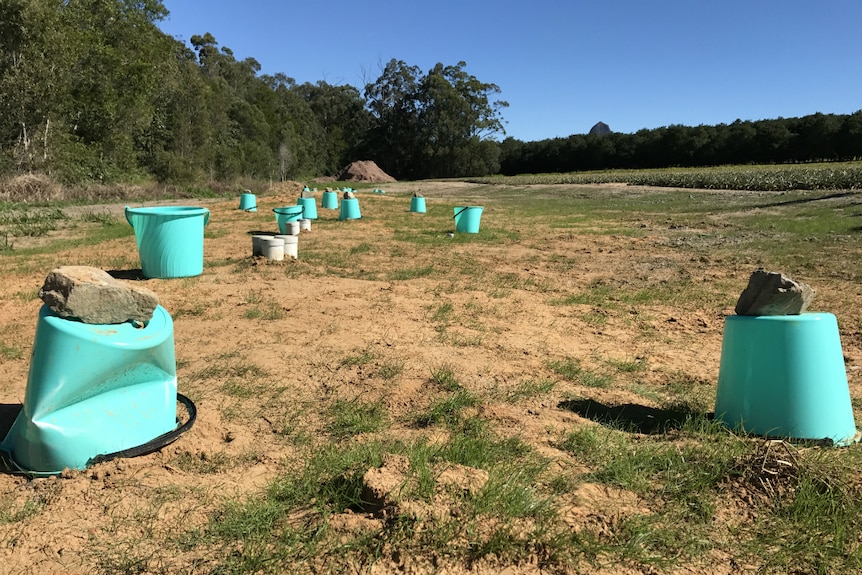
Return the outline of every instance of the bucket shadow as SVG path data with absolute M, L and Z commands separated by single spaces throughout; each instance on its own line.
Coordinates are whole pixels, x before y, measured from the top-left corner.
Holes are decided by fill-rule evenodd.
M 280 232 L 271 230 L 251 230 L 247 232 L 247 235 L 251 236 L 258 235 L 274 235 Z
M 115 279 L 134 281 L 146 281 L 150 279 L 143 275 L 142 269 L 138 268 L 137 269 L 123 270 L 108 270 L 107 273 Z
M 693 417 L 704 416 L 711 420 L 714 415 L 684 410 L 671 410 L 659 409 L 636 404 L 625 404 L 614 406 L 609 406 L 591 399 L 580 399 L 560 402 L 559 407 L 573 412 L 580 416 L 594 421 L 600 424 L 635 433 L 650 435 L 665 433 L 672 430 L 680 429 L 686 421 Z
M 5 439 L 15 420 L 23 408 L 23 404 L 0 404 L 0 440 Z

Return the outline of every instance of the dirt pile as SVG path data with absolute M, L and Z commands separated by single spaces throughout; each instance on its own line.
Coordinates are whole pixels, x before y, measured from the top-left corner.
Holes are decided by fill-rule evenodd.
M 335 177 L 336 181 L 361 182 L 395 182 L 398 181 L 378 167 L 374 161 L 356 161 L 343 168 Z

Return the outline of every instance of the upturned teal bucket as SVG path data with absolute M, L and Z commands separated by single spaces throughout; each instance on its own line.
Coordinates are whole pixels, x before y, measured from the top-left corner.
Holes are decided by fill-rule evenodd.
M 315 198 L 313 197 L 305 198 L 301 197 L 297 199 L 297 204 L 303 206 L 303 218 L 308 219 L 317 219 L 318 217 Z
M 412 197 L 411 202 L 410 208 L 410 212 L 417 213 L 426 213 L 426 203 L 424 197 Z
M 95 325 L 58 317 L 46 305 L 40 309 L 23 406 L 0 448 L 21 470 L 34 474 L 58 474 L 65 468 L 84 469 L 94 457 L 140 446 L 177 428 L 177 380 L 172 318 L 162 306 L 156 307 L 152 319 L 143 327 L 135 327 L 132 323 Z
M 855 442 L 856 430 L 836 317 L 829 313 L 805 313 L 800 315 L 766 316 L 728 316 L 725 322 L 715 409 L 716 418 L 727 426 L 760 436 L 815 440 L 827 439 L 839 445 Z
M 456 231 L 467 233 L 478 233 L 480 228 L 480 223 L 483 207 L 481 206 L 459 206 L 454 208 L 454 216 Z
M 125 211 L 126 219 L 134 229 L 143 275 L 149 278 L 174 278 L 196 276 L 202 274 L 204 248 L 203 231 L 211 216 L 208 209 L 200 207 L 168 206 L 131 208 L 126 206 Z
M 339 219 L 340 220 L 360 219 L 361 216 L 358 198 L 349 198 L 347 199 L 342 199 L 341 204 L 341 209 Z
M 252 212 L 257 212 L 256 202 L 256 198 L 254 194 L 250 193 L 241 193 L 239 208 L 241 210 Z
M 327 209 L 338 209 L 338 196 L 337 192 L 331 191 L 324 191 L 322 195 L 322 200 L 321 207 Z
M 280 233 L 285 235 L 287 232 L 286 223 L 298 221 L 303 217 L 303 205 L 294 205 L 296 206 L 291 206 L 275 208 L 273 209 Z

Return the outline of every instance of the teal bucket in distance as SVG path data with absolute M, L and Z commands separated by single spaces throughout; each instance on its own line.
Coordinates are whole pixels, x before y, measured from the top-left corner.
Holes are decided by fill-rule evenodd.
M 454 216 L 456 231 L 466 233 L 478 233 L 480 228 L 480 222 L 482 213 L 484 208 L 481 206 L 459 206 L 454 208 Z
M 716 419 L 731 428 L 739 428 L 746 432 L 762 436 L 815 440 L 829 439 L 836 444 L 843 445 L 855 442 L 856 430 L 836 317 L 829 313 L 804 313 L 799 315 L 767 316 L 728 316 L 725 321 L 715 408 Z
M 143 275 L 148 278 L 175 278 L 197 276 L 203 272 L 204 237 L 204 227 L 209 222 L 210 213 L 208 209 L 200 207 L 166 206 L 131 208 L 127 206 L 125 210 L 126 219 L 134 229 Z
M 59 317 L 46 306 L 42 306 L 39 315 L 23 406 L 0 447 L 22 471 L 38 475 L 58 474 L 66 468 L 83 470 L 94 457 L 137 447 L 177 428 L 177 380 L 172 318 L 162 306 L 156 306 L 152 319 L 143 327 L 137 327 L 130 322 L 119 324 L 88 324 Z
M 338 209 L 338 196 L 337 192 L 331 191 L 324 191 L 322 195 L 322 200 L 321 207 L 325 209 Z
M 358 198 L 349 198 L 347 199 L 342 199 L 341 204 L 341 210 L 339 220 L 361 219 L 361 216 Z
M 252 212 L 257 212 L 256 202 L 256 198 L 254 194 L 250 193 L 241 193 L 239 208 L 241 210 Z
M 280 234 L 287 234 L 287 229 L 286 224 L 289 222 L 299 221 L 303 216 L 303 205 L 294 205 L 296 206 L 291 206 L 275 208 L 273 210 Z
M 303 219 L 317 219 L 318 217 L 315 198 L 313 197 L 305 198 L 301 197 L 297 199 L 297 204 L 303 207 Z
M 426 213 L 426 203 L 424 197 L 412 197 L 411 202 L 410 208 L 410 212 L 417 213 Z

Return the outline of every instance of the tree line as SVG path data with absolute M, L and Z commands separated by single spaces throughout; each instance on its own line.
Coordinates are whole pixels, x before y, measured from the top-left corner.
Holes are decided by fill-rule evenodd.
M 156 180 L 177 183 L 253 178 L 263 180 L 302 179 L 334 174 L 351 160 L 370 159 L 398 180 L 565 171 L 608 168 L 841 159 L 861 156 L 862 112 L 846 117 L 820 114 L 795 120 L 737 122 L 728 126 L 672 126 L 629 134 L 592 135 L 528 142 L 505 138 L 503 111 L 509 104 L 499 99 L 500 88 L 468 74 L 465 61 L 450 65 L 438 63 L 426 72 L 395 58 L 382 67 L 379 77 L 363 86 L 299 83 L 283 73 L 263 74 L 255 58 L 240 59 L 208 33 L 192 36 L 188 45 L 163 33 L 157 24 L 169 14 L 161 0 L 0 0 L 0 175 L 44 173 L 64 183 Z
M 501 143 L 501 173 L 505 175 L 566 172 L 594 170 L 709 166 L 743 164 L 775 164 L 823 161 L 844 161 L 862 158 L 862 110 L 849 115 L 841 115 L 817 113 L 799 118 L 784 118 L 755 121 L 738 120 L 730 124 L 687 126 L 677 125 L 641 130 L 633 134 L 620 133 L 577 135 L 531 142 L 524 142 L 510 138 Z
M 396 59 L 388 62 L 377 80 L 360 89 L 347 85 L 299 83 L 282 73 L 267 76 L 253 57 L 240 60 L 209 33 L 191 36 L 189 46 L 161 32 L 157 23 L 169 14 L 160 0 L 0 0 L 0 175 L 41 172 L 67 183 L 148 179 L 173 182 L 234 179 L 240 177 L 280 180 L 333 174 L 353 159 L 374 159 L 385 170 L 402 179 L 496 173 L 499 167 L 496 143 L 489 139 L 503 130 L 500 111 L 507 103 L 493 99 L 500 91 L 496 85 L 481 82 L 466 72 L 464 62 L 446 66 L 438 64 L 425 73 Z

